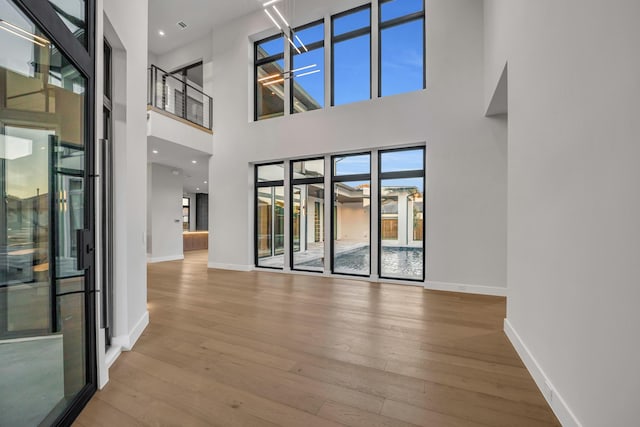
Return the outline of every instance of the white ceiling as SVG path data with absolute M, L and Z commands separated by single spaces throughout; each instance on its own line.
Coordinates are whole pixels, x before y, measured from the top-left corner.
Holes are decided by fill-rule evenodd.
M 149 0 L 149 51 L 157 55 L 163 54 L 203 37 L 216 26 L 260 9 L 264 0 Z M 189 26 L 183 31 L 176 25 L 178 21 L 183 21 Z M 166 33 L 163 37 L 158 34 L 159 29 Z
M 184 179 L 183 186 L 184 193 L 208 193 L 209 185 L 204 183 L 208 178 L 208 167 L 210 155 L 206 153 L 151 136 L 149 136 L 147 145 L 148 155 L 148 163 L 153 163 L 165 165 L 175 168 Z M 153 149 L 159 152 L 157 154 L 153 153 Z M 194 165 L 193 160 L 197 161 Z

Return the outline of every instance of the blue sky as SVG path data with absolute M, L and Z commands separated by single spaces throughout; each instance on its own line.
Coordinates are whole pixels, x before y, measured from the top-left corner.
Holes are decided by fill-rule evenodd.
M 424 50 L 424 20 L 415 21 L 383 30 L 381 37 L 381 82 L 382 96 L 397 94 L 422 89 L 424 78 L 423 54 Z M 369 99 L 372 94 L 370 87 L 371 67 L 377 67 L 370 60 L 371 44 L 371 35 L 365 35 L 338 43 L 334 47 L 334 104 L 339 105 Z M 320 48 L 300 55 L 295 55 L 292 69 L 317 64 L 321 72 L 297 78 L 295 82 L 322 106 L 329 100 L 324 100 L 324 49 Z M 423 10 L 423 0 L 393 0 L 382 4 L 380 17 L 383 22 Z M 338 35 L 371 25 L 371 14 L 369 8 L 356 13 L 337 18 L 334 22 L 334 35 Z M 306 46 L 322 39 L 324 34 L 324 24 L 300 30 L 297 34 Z M 285 39 L 281 38 L 260 45 L 271 55 L 284 52 Z

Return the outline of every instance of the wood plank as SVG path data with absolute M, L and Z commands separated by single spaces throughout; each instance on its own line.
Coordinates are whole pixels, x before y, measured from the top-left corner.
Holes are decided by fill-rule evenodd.
M 110 369 L 111 384 L 95 395 L 78 419 L 77 426 L 134 425 L 306 426 L 500 426 L 558 426 L 558 422 L 501 329 L 505 313 L 505 298 L 430 291 L 413 287 L 330 278 L 261 272 L 236 272 L 207 269 L 207 251 L 192 251 L 181 261 L 148 265 L 150 323 L 132 352 L 124 353 Z

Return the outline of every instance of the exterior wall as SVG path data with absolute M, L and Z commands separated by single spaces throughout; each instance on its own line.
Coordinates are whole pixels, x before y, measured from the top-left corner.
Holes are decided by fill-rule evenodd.
M 484 118 L 483 3 L 475 0 L 432 0 L 427 2 L 427 90 L 388 97 L 253 123 L 253 75 L 251 34 L 271 35 L 270 22 L 261 11 L 234 21 L 213 30 L 213 45 L 214 153 L 210 170 L 211 196 L 210 224 L 216 231 L 210 242 L 210 267 L 249 269 L 253 266 L 253 180 L 252 163 L 287 158 L 297 158 L 391 146 L 426 143 L 427 147 L 427 280 L 449 283 L 479 284 L 505 289 L 506 279 L 506 130 L 498 121 Z M 300 0 L 295 9 L 304 13 L 291 19 L 294 26 L 356 6 L 356 2 Z M 377 45 L 377 34 L 371 38 Z
M 495 64 L 508 60 L 509 117 L 508 312 L 506 330 L 562 422 L 565 426 L 627 426 L 639 424 L 640 408 L 637 404 L 640 387 L 640 373 L 637 362 L 640 288 L 637 281 L 640 276 L 640 199 L 639 184 L 640 132 L 640 59 L 638 54 L 640 3 L 632 0 L 601 1 L 591 0 L 540 1 L 496 0 L 486 2 L 489 22 L 505 18 L 487 31 L 505 30 L 498 36 L 506 46 L 489 46 L 488 58 L 498 58 Z
M 361 203 L 342 203 L 338 204 L 338 216 L 337 220 L 339 224 L 337 240 L 367 240 L 370 236 L 370 229 L 369 225 L 370 208 L 364 208 Z

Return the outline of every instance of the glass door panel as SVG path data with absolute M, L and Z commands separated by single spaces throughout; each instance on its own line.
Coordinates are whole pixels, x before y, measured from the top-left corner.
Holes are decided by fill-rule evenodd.
M 0 425 L 21 426 L 52 424 L 76 401 L 80 392 L 90 386 L 87 373 L 91 323 L 87 304 L 91 301 L 84 268 L 77 266 L 83 250 L 78 240 L 78 231 L 93 226 L 85 222 L 87 203 L 87 188 L 85 180 L 85 121 L 87 80 L 29 18 L 9 0 L 0 0 L 0 148 L 0 362 Z

